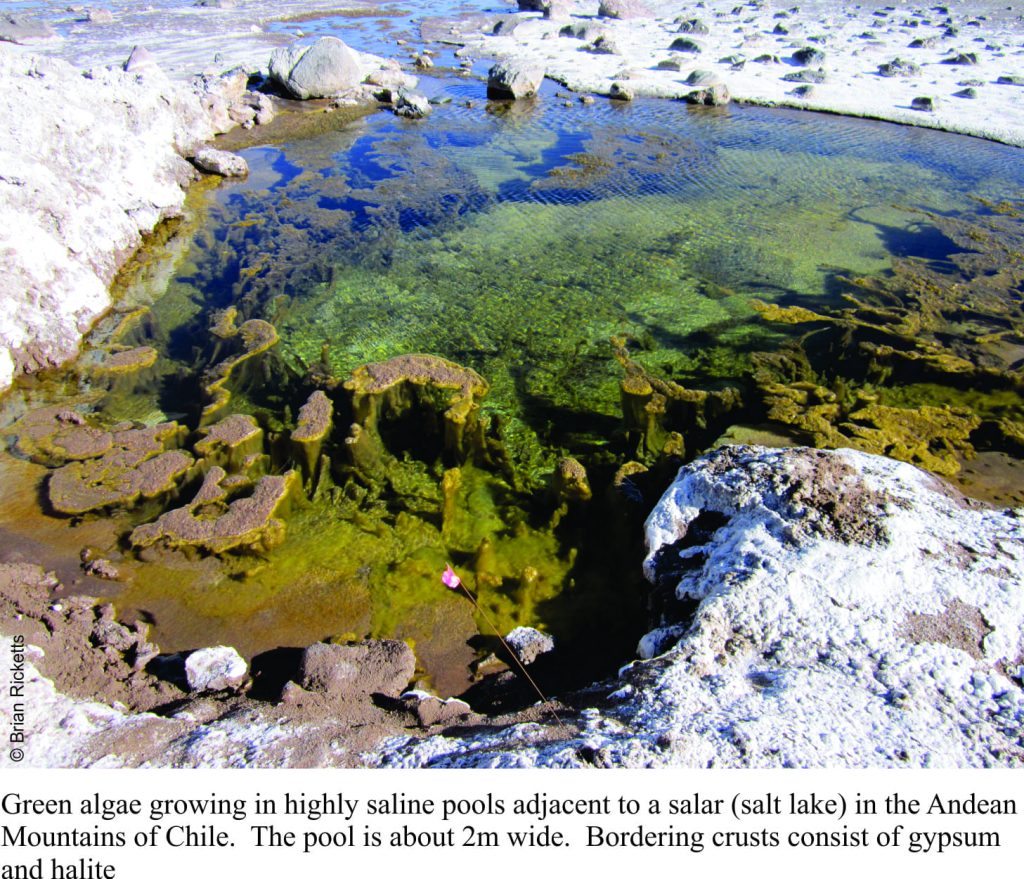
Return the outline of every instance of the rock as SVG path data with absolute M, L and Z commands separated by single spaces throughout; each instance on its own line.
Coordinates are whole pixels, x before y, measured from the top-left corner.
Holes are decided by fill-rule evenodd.
M 570 19 L 575 8 L 575 4 L 574 0 L 544 0 L 542 12 L 544 19 L 554 21 L 564 21 Z
M 0 41 L 10 42 L 22 45 L 28 45 L 54 38 L 56 34 L 51 26 L 46 22 L 37 20 L 21 14 L 3 13 L 0 17 Z
M 702 52 L 702 46 L 694 40 L 684 37 L 678 37 L 669 46 L 670 50 L 685 52 L 693 54 L 698 54 Z
M 517 627 L 508 633 L 504 639 L 507 646 L 512 649 L 520 663 L 525 666 L 534 662 L 538 657 L 555 650 L 555 643 L 554 638 L 531 627 Z
M 618 45 L 613 38 L 607 35 L 600 35 L 593 42 L 583 47 L 583 50 L 595 54 L 621 55 L 622 53 Z
M 721 106 L 729 103 L 730 99 L 730 95 L 726 86 L 721 83 L 717 83 L 689 92 L 684 99 L 687 103 L 710 106 Z
M 936 108 L 937 102 L 934 98 L 925 96 L 920 96 L 912 98 L 911 107 L 914 110 L 926 112 L 933 112 Z
M 793 53 L 792 58 L 795 63 L 805 66 L 820 65 L 824 63 L 826 53 L 814 47 L 804 47 Z
M 363 76 L 356 54 L 341 40 L 334 37 L 322 37 L 310 46 L 291 46 L 278 49 L 272 53 L 269 68 L 270 77 L 279 84 L 294 97 L 304 99 L 328 97 L 354 88 L 361 83 Z
M 820 68 L 816 69 L 806 69 L 786 74 L 782 77 L 783 81 L 819 84 L 823 83 L 827 81 L 827 75 L 823 69 Z
M 635 99 L 635 94 L 634 90 L 624 83 L 616 81 L 611 84 L 608 93 L 610 98 L 622 101 L 631 101 Z
M 1002 84 L 1020 86 L 1024 86 L 1024 76 L 1018 75 L 1000 75 L 995 82 L 998 84 Z
M 678 33 L 707 35 L 709 32 L 709 27 L 700 19 L 694 18 L 679 21 Z
M 943 59 L 941 63 L 949 65 L 954 65 L 973 66 L 978 64 L 978 57 L 976 53 L 958 53 L 948 58 Z
M 450 723 L 473 714 L 471 707 L 465 701 L 455 698 L 451 698 L 443 700 L 422 691 L 414 690 L 404 695 L 402 701 L 406 708 L 416 716 L 421 727 L 425 729 L 437 725 Z
M 185 673 L 189 689 L 194 692 L 219 691 L 238 688 L 244 680 L 248 671 L 247 664 L 233 647 L 218 646 L 196 650 L 189 654 L 185 660 Z
M 415 672 L 415 658 L 411 649 L 403 641 L 387 640 L 375 640 L 349 644 L 316 643 L 304 651 L 300 667 L 300 684 L 306 691 L 323 694 L 333 700 L 346 701 L 364 700 L 374 693 L 396 698 L 403 692 Z
M 194 164 L 202 171 L 227 177 L 243 177 L 247 175 L 249 170 L 245 159 L 237 154 L 209 147 L 205 147 L 197 151 L 193 159 Z
M 110 304 L 109 286 L 122 264 L 160 220 L 181 214 L 185 187 L 197 174 L 183 156 L 214 134 L 209 118 L 188 84 L 173 83 L 156 68 L 141 76 L 115 68 L 96 68 L 87 76 L 60 60 L 5 50 L 0 53 L 0 114 L 5 119 L 0 139 L 5 186 L 0 187 L 0 212 L 6 220 L 0 229 L 0 249 L 5 255 L 0 281 L 0 390 L 6 388 L 14 375 L 65 362 L 78 353 L 81 335 Z
M 114 16 L 112 10 L 101 8 L 88 10 L 84 20 L 91 23 L 101 23 L 105 24 L 114 22 Z
M 652 18 L 654 14 L 650 7 L 641 0 L 601 0 L 598 11 L 599 17 L 626 20 Z
M 793 95 L 793 96 L 806 99 L 812 96 L 814 92 L 814 86 L 810 84 L 804 84 L 806 85 L 801 85 L 792 90 L 789 94 Z
M 133 49 L 128 59 L 124 62 L 123 69 L 127 72 L 137 72 L 157 67 L 157 62 L 155 57 L 145 47 L 136 45 Z
M 687 85 L 710 85 L 720 82 L 718 76 L 712 71 L 701 69 L 694 69 L 687 77 L 685 81 Z
M 904 61 L 897 57 L 890 61 L 878 66 L 878 71 L 881 76 L 886 77 L 901 77 L 905 78 L 919 75 L 920 71 L 920 67 L 916 63 Z
M 101 579 L 115 581 L 120 579 L 120 571 L 114 564 L 107 559 L 103 558 L 94 558 L 83 563 L 83 570 L 89 575 Z
M 418 119 L 426 117 L 431 111 L 429 100 L 422 94 L 404 89 L 399 91 L 398 95 L 394 103 L 394 111 L 396 115 L 407 118 Z
M 544 68 L 534 63 L 508 60 L 494 65 L 488 73 L 487 93 L 489 98 L 505 98 L 520 99 L 534 96 L 539 89 L 545 74 Z
M 236 9 L 237 5 L 237 0 L 197 0 L 194 5 L 197 7 L 216 8 L 228 10 Z
M 968 87 L 954 93 L 954 96 L 967 99 L 976 99 L 978 95 L 977 89 L 973 87 Z

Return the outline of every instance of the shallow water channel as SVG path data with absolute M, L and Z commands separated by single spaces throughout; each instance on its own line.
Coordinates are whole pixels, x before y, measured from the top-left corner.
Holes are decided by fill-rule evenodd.
M 406 121 L 384 112 L 348 119 L 309 108 L 261 134 L 266 142 L 241 149 L 252 170 L 247 179 L 192 193 L 189 219 L 153 244 L 124 274 L 116 313 L 101 322 L 78 369 L 22 387 L 7 403 L 7 423 L 25 406 L 59 403 L 101 429 L 127 420 L 148 426 L 172 419 L 185 427 L 178 445 L 194 454 L 206 431 L 229 415 L 250 415 L 261 432 L 246 464 L 230 455 L 204 460 L 156 500 L 101 512 L 58 516 L 46 498 L 55 462 L 28 463 L 14 422 L 4 463 L 1 532 L 54 565 L 86 548 L 120 568 L 121 581 L 106 583 L 79 574 L 81 591 L 111 594 L 123 616 L 148 618 L 164 651 L 228 642 L 248 655 L 325 638 L 399 637 L 415 646 L 423 683 L 446 695 L 466 690 L 476 662 L 497 648 L 492 627 L 536 626 L 554 634 L 564 649 L 560 684 L 582 683 L 627 661 L 660 604 L 641 579 L 642 520 L 676 468 L 726 433 L 732 438 L 781 443 L 809 442 L 808 421 L 781 419 L 765 380 L 752 379 L 770 355 L 805 348 L 808 373 L 787 376 L 843 397 L 852 388 L 889 408 L 964 407 L 976 417 L 971 447 L 936 439 L 936 468 L 992 500 L 1021 503 L 1020 451 L 985 426 L 1024 422 L 1018 384 L 1020 282 L 1008 281 L 1005 346 L 980 365 L 1004 376 L 990 385 L 876 368 L 872 358 L 842 360 L 860 349 L 802 341 L 812 327 L 763 319 L 765 304 L 841 314 L 851 279 L 891 279 L 895 257 L 946 276 L 961 270 L 950 258 L 962 249 L 930 217 L 989 216 L 992 204 L 1024 193 L 1024 165 L 1013 148 L 925 130 L 806 113 L 741 107 L 707 109 L 656 101 L 582 103 L 548 83 L 537 101 L 488 104 L 480 79 L 441 74 L 424 83 L 439 103 L 426 121 Z M 130 540 L 135 527 L 191 500 L 215 462 L 236 477 L 243 498 L 260 475 L 295 472 L 297 485 L 275 514 L 284 530 L 257 545 L 213 553 L 169 538 L 145 549 Z M 423 353 L 475 371 L 487 393 L 473 391 L 466 436 L 452 444 L 448 408 L 470 380 L 409 382 L 379 403 L 369 426 L 350 380 L 358 366 Z M 227 403 L 211 412 L 210 371 L 231 354 L 223 326 L 267 321 L 280 338 L 229 376 Z M 309 458 L 291 441 L 304 402 L 318 389 L 333 403 L 333 427 Z M 89 371 L 115 351 L 154 347 L 156 364 L 128 374 Z M 630 410 L 629 377 L 669 389 L 665 416 Z M 477 598 L 480 611 L 440 582 L 450 563 Z M 361 458 L 350 424 L 376 431 L 373 462 Z M 671 387 L 718 394 L 701 401 L 673 397 Z

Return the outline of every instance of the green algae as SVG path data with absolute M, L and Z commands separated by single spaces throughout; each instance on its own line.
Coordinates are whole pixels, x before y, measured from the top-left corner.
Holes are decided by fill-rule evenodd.
M 270 137 L 283 148 L 259 147 L 248 181 L 225 184 L 204 207 L 161 298 L 129 292 L 94 338 L 99 360 L 143 346 L 159 351 L 148 384 L 128 387 L 79 374 L 62 400 L 104 431 L 122 417 L 153 425 L 173 416 L 193 429 L 182 444 L 201 464 L 161 506 L 129 508 L 117 528 L 130 576 L 118 603 L 129 612 L 152 614 L 165 649 L 231 642 L 247 654 L 334 637 L 399 637 L 414 645 L 420 682 L 448 695 L 466 689 L 480 636 L 529 624 L 550 631 L 579 663 L 578 683 L 630 656 L 645 622 L 639 571 L 641 519 L 675 467 L 726 436 L 860 446 L 953 475 L 974 452 L 1020 455 L 1024 432 L 1018 377 L 1022 333 L 1013 300 L 1016 209 L 989 179 L 974 179 L 972 189 L 1004 203 L 996 225 L 939 170 L 900 161 L 717 141 L 700 114 L 688 134 L 659 123 L 649 133 L 604 119 L 593 136 L 549 128 L 536 107 L 513 119 L 434 116 L 441 129 L 309 113 Z M 38 461 L 67 465 L 69 450 L 52 419 Z M 250 517 L 229 512 L 264 487 L 288 482 Z M 445 565 L 452 564 L 483 612 L 440 584 Z M 947 250 L 935 258 L 907 255 L 922 239 Z M 246 525 L 214 533 L 223 518 Z

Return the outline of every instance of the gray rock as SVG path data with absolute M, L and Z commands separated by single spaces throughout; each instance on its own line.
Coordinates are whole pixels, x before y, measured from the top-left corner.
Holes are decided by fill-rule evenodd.
M 443 700 L 429 694 L 417 690 L 403 696 L 402 703 L 415 715 L 421 727 L 425 729 L 435 725 L 446 724 L 473 714 L 471 707 L 464 701 L 454 698 Z
M 195 692 L 218 691 L 237 688 L 242 684 L 248 671 L 247 664 L 233 647 L 218 646 L 194 651 L 185 659 L 185 673 L 189 689 Z
M 955 97 L 970 99 L 976 99 L 978 95 L 977 89 L 973 87 L 968 87 L 954 93 Z
M 37 20 L 21 14 L 3 13 L 0 17 L 0 41 L 10 42 L 22 45 L 27 45 L 54 38 L 56 35 L 52 27 L 47 22 Z
M 813 47 L 804 47 L 793 53 L 792 58 L 795 63 L 805 66 L 820 65 L 824 63 L 825 59 L 825 53 L 820 49 Z
M 133 73 L 154 68 L 158 66 L 155 56 L 144 47 L 136 45 L 133 49 L 128 59 L 124 62 L 123 69 L 127 72 Z
M 679 26 L 677 33 L 706 35 L 710 33 L 708 27 L 701 19 L 695 18 L 679 21 Z
M 611 84 L 609 91 L 609 97 L 616 100 L 625 101 L 630 101 L 634 100 L 635 96 L 634 90 L 624 83 L 616 81 Z
M 688 85 L 702 86 L 709 85 L 720 82 L 719 77 L 712 71 L 704 69 L 694 69 L 687 77 L 685 81 Z
M 943 59 L 941 63 L 949 65 L 974 66 L 978 64 L 978 57 L 976 53 L 958 53 L 948 58 Z
M 536 94 L 543 80 L 545 71 L 543 67 L 534 63 L 506 60 L 494 65 L 488 73 L 487 95 L 491 98 L 507 98 L 518 99 L 530 97 Z
M 600 17 L 625 20 L 651 18 L 655 15 L 653 11 L 641 0 L 601 0 L 598 11 Z
M 683 98 L 687 103 L 708 106 L 721 106 L 729 103 L 730 97 L 727 87 L 721 83 L 717 83 L 690 92 Z
M 89 10 L 84 20 L 91 23 L 98 23 L 107 24 L 114 22 L 114 16 L 112 10 L 101 8 Z
M 920 71 L 920 67 L 916 63 L 903 60 L 897 57 L 891 61 L 878 66 L 878 71 L 881 76 L 886 77 L 896 77 L 907 78 L 919 75 Z
M 592 42 L 583 48 L 583 50 L 595 54 L 622 55 L 622 53 L 617 44 L 612 37 L 606 35 L 602 35 Z
M 827 81 L 827 75 L 823 69 L 820 68 L 816 69 L 807 69 L 786 74 L 782 77 L 783 81 L 819 84 L 823 83 Z
M 937 103 L 936 99 L 926 96 L 914 97 L 911 103 L 911 108 L 918 111 L 927 112 L 932 112 L 936 109 Z
M 198 168 L 208 173 L 216 174 L 227 177 L 242 177 L 248 175 L 248 166 L 244 158 L 236 154 L 210 147 L 204 147 L 195 154 L 193 161 Z
M 333 37 L 322 37 L 310 46 L 291 46 L 278 49 L 272 53 L 269 68 L 270 76 L 293 96 L 302 100 L 328 97 L 354 88 L 361 83 L 363 76 L 355 53 L 340 39 Z
M 1018 75 L 1002 75 L 997 78 L 996 83 L 1000 84 L 1020 86 L 1024 86 L 1024 76 Z
M 691 63 L 690 59 L 682 55 L 674 55 L 661 61 L 656 65 L 656 69 L 676 71 L 680 71 Z
M 415 671 L 415 658 L 411 649 L 404 642 L 392 640 L 379 640 L 344 645 L 320 643 L 312 645 L 304 651 L 300 667 L 300 683 L 305 690 L 343 701 L 360 701 L 375 693 L 396 698 L 404 691 Z
M 402 89 L 398 93 L 394 103 L 394 111 L 396 115 L 406 118 L 417 119 L 426 117 L 431 111 L 429 100 L 422 93 Z
M 678 37 L 669 46 L 669 50 L 698 54 L 703 51 L 702 46 L 694 40 L 684 37 Z
M 504 641 L 515 654 L 520 663 L 525 666 L 531 664 L 539 657 L 555 649 L 555 641 L 553 637 L 534 628 L 528 627 L 516 627 L 505 636 Z

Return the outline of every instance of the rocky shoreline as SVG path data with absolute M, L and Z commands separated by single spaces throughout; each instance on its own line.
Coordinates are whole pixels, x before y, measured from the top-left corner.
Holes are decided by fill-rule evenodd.
M 286 661 L 208 689 L 184 681 L 186 656 L 160 668 L 144 627 L 119 624 L 112 608 L 85 598 L 54 600 L 59 584 L 39 566 L 8 559 L 0 568 L 4 653 L 21 656 L 30 715 L 24 718 L 28 766 L 322 766 L 1017 766 L 1024 756 L 1023 640 L 1024 529 L 1019 513 L 981 507 L 911 466 L 853 452 L 778 451 L 738 445 L 687 464 L 648 520 L 648 579 L 667 596 L 663 624 L 640 642 L 642 660 L 558 705 L 566 726 L 553 725 L 544 708 L 514 695 L 506 715 L 483 718 L 461 702 L 402 692 L 412 675 L 400 650 L 379 663 L 333 657 L 327 666 L 377 669 L 370 677 L 319 675 L 313 669 L 320 648 L 381 651 L 380 643 L 314 646 Z M 1023 54 L 1019 19 L 978 16 L 959 3 L 938 9 L 860 10 L 841 21 L 762 5 L 707 3 L 681 17 L 677 2 L 528 2 L 519 11 L 436 23 L 430 31 L 464 57 L 492 57 L 544 73 L 575 91 L 628 99 L 648 95 L 719 104 L 731 99 L 832 111 L 944 128 L 1024 146 L 1024 95 L 1012 72 Z M 3 278 L 0 282 L 0 391 L 16 377 L 74 359 L 83 334 L 110 305 L 110 286 L 119 268 L 159 223 L 179 215 L 196 172 L 245 173 L 225 155 L 203 151 L 217 133 L 270 120 L 271 106 L 245 68 L 173 80 L 148 53 L 84 75 L 66 62 L 0 43 L 0 103 L 9 122 L 0 146 Z M 344 86 L 348 102 L 374 105 L 384 89 L 395 111 L 428 112 L 400 65 L 354 53 Z M 303 57 L 281 56 L 279 82 L 289 82 Z
M 908 465 L 861 453 L 730 446 L 685 465 L 648 519 L 646 573 L 653 586 L 670 594 L 662 625 L 640 641 L 641 658 L 622 669 L 618 677 L 559 700 L 557 724 L 543 704 L 495 717 L 476 715 L 464 702 L 402 692 L 413 670 L 408 648 L 393 641 L 358 647 L 314 645 L 292 667 L 293 677 L 255 698 L 231 689 L 190 695 L 154 673 L 144 628 L 120 626 L 109 607 L 82 599 L 52 602 L 52 581 L 33 565 L 0 566 L 0 600 L 16 627 L 3 637 L 4 652 L 25 641 L 28 765 L 140 766 L 727 767 L 1012 767 L 1024 764 L 1024 592 L 1024 521 L 1020 511 L 998 510 L 968 500 L 937 478 Z M 113 705 L 58 691 L 101 692 Z

